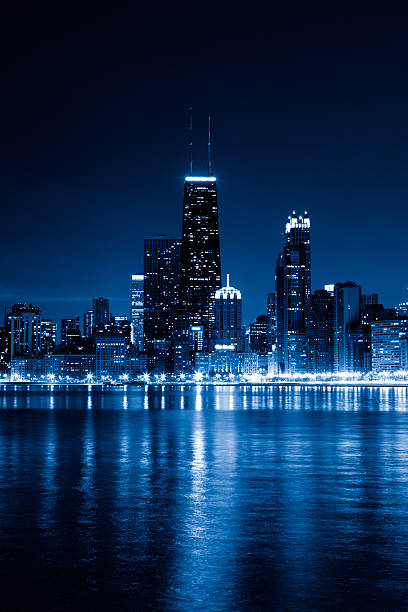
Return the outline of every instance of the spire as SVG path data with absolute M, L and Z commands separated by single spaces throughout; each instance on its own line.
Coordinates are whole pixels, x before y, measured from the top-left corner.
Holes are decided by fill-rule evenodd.
M 230 285 L 229 284 L 229 280 L 230 276 L 231 275 L 227 274 L 227 287 L 228 289 Z
M 189 110 L 189 142 L 188 146 L 189 150 L 189 173 L 191 177 L 193 173 L 193 122 L 192 107 L 190 107 Z
M 212 146 L 211 135 L 211 116 L 209 113 L 208 118 L 208 176 L 212 176 L 212 169 L 211 150 Z

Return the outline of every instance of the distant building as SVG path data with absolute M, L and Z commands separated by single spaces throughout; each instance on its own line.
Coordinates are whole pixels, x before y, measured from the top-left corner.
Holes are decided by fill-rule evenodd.
M 10 314 L 7 315 L 7 325 L 10 335 L 10 360 L 16 356 L 31 355 L 38 355 L 41 350 L 41 339 L 40 308 L 27 303 L 20 303 L 13 306 Z
M 219 289 L 215 292 L 215 323 L 214 328 L 211 333 L 211 342 L 212 348 L 217 345 L 226 345 L 233 346 L 236 351 L 243 352 L 245 349 L 245 332 L 242 325 L 242 297 L 240 291 L 229 285 L 229 273 L 227 276 L 227 285 Z
M 334 366 L 334 299 L 332 295 L 325 290 L 318 290 L 311 295 L 307 305 L 307 368 L 309 373 L 316 373 L 333 372 Z
M 144 306 L 144 274 L 131 274 L 131 287 L 130 291 L 131 297 L 131 343 L 140 350 L 143 350 Z
M 406 369 L 405 355 L 406 345 L 405 341 L 408 334 L 408 319 L 396 319 L 392 320 L 384 320 L 374 321 L 371 325 L 372 366 L 374 372 L 379 372 L 386 371 L 390 372 L 402 369 Z
M 267 294 L 267 348 L 268 354 L 275 350 L 277 339 L 277 307 L 276 292 L 272 292 Z
M 401 318 L 408 318 L 408 302 L 403 302 L 399 304 L 395 307 L 396 315 L 397 316 Z
M 266 355 L 268 351 L 268 316 L 263 314 L 258 316 L 255 323 L 250 324 L 250 350 L 258 354 Z
M 180 262 L 180 250 L 181 240 L 177 238 L 162 235 L 155 237 L 145 237 L 144 242 L 144 348 L 147 354 L 149 370 L 170 371 L 172 367 L 172 348 L 179 294 Z
M 109 298 L 99 297 L 97 298 L 93 298 L 92 305 L 92 310 L 94 314 L 94 328 L 98 328 L 102 327 L 109 322 L 110 317 L 110 313 Z
M 400 369 L 403 370 L 408 371 L 408 335 L 406 336 L 402 336 L 399 338 L 400 346 Z
M 211 353 L 205 352 L 197 353 L 195 367 L 196 371 L 200 372 L 207 375 L 227 375 L 231 374 L 236 375 L 252 375 L 258 373 L 258 355 L 255 353 L 239 353 L 232 349 L 230 350 L 222 348 Z
M 95 317 L 94 312 L 91 308 L 88 311 L 84 313 L 83 319 L 83 324 L 84 336 L 88 337 L 92 336 L 95 325 Z
M 353 282 L 349 281 L 345 283 L 338 283 L 335 285 L 334 298 L 334 372 L 346 372 L 353 369 L 350 360 L 350 352 L 347 343 L 349 337 L 347 333 L 351 326 L 359 325 L 360 321 L 361 287 Z
M 126 344 L 124 336 L 116 335 L 112 335 L 110 336 L 104 336 L 96 337 L 96 377 L 99 379 L 106 377 L 115 379 L 121 377 L 125 372 L 125 362 Z
M 52 352 L 56 345 L 56 340 L 57 326 L 56 322 L 52 321 L 49 319 L 42 319 L 40 323 L 41 335 L 41 353 L 48 353 Z
M 306 312 L 307 303 L 311 293 L 311 259 L 310 220 L 306 212 L 303 218 L 294 212 L 286 224 L 286 244 L 278 258 L 276 268 L 277 316 L 277 358 L 280 371 L 293 373 L 307 371 Z
M 61 344 L 67 345 L 70 339 L 74 336 L 81 336 L 79 321 L 79 317 L 73 318 L 61 318 Z
M 182 232 L 180 286 L 180 306 L 189 317 L 191 325 L 203 325 L 205 338 L 208 339 L 209 331 L 215 324 L 215 309 L 214 298 L 216 290 L 221 287 L 221 270 L 216 179 L 214 176 L 202 177 L 194 177 L 190 176 L 185 178 Z

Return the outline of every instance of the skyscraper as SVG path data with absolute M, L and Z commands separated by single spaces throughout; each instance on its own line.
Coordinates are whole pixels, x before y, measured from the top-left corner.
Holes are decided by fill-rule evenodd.
M 185 178 L 182 232 L 180 285 L 180 306 L 188 316 L 191 324 L 204 326 L 204 334 L 208 339 L 209 329 L 213 327 L 215 322 L 215 291 L 221 287 L 221 272 L 218 213 L 216 178 L 212 176 L 204 177 L 193 177 L 189 176 Z
M 109 299 L 102 297 L 93 298 L 92 309 L 94 313 L 94 328 L 102 327 L 109 322 L 110 314 L 109 303 Z
M 163 235 L 155 237 L 146 237 L 144 241 L 144 347 L 147 352 L 150 369 L 168 370 L 171 366 L 172 336 L 174 331 L 179 292 L 180 264 L 180 239 Z
M 10 334 L 10 358 L 12 359 L 18 355 L 34 355 L 39 354 L 41 347 L 40 307 L 24 303 L 20 303 L 13 306 L 10 314 L 7 315 L 7 324 Z
M 84 313 L 83 320 L 83 324 L 84 336 L 87 337 L 91 337 L 93 333 L 94 325 L 94 312 L 91 308 L 88 311 Z
M 215 327 L 212 333 L 212 337 L 215 345 L 224 345 L 234 347 L 237 351 L 241 352 L 245 350 L 245 333 L 242 326 L 242 299 L 240 291 L 229 285 L 229 274 L 227 274 L 227 285 L 219 289 L 215 292 Z
M 131 340 L 132 344 L 140 350 L 143 350 L 143 331 L 144 309 L 144 274 L 132 274 L 131 278 Z
M 333 327 L 334 307 L 334 298 L 330 293 L 325 290 L 318 290 L 311 295 L 308 302 L 307 311 L 307 368 L 309 372 L 314 373 L 333 372 L 334 362 L 334 331 Z
M 350 343 L 352 338 L 349 332 L 356 328 L 360 323 L 361 287 L 353 282 L 349 281 L 345 283 L 336 283 L 334 293 L 334 370 L 337 372 L 344 372 L 352 369 Z
M 298 217 L 295 212 L 288 219 L 285 230 L 286 238 L 286 244 L 278 258 L 276 268 L 277 318 L 277 347 L 279 370 L 289 372 L 301 372 L 307 370 L 306 331 L 306 313 L 307 303 L 311 293 L 311 259 L 310 220 L 307 214 Z
M 73 318 L 61 318 L 61 344 L 68 344 L 68 337 L 78 335 L 80 336 L 79 317 Z

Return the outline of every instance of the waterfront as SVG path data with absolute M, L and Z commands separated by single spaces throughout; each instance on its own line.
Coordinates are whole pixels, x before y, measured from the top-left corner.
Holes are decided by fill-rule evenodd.
M 27 388 L 16 385 L 0 392 L 0 547 L 2 596 L 7 609 L 58 609 L 247 610 L 408 609 L 408 390 L 404 388 L 322 388 L 246 386 L 192 387 L 123 387 Z

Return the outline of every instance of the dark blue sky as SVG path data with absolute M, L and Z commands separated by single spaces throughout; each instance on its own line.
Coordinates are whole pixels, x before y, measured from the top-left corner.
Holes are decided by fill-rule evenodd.
M 195 171 L 206 169 L 206 112 L 214 114 L 215 164 L 218 176 L 222 270 L 243 293 L 245 322 L 249 322 L 265 310 L 266 293 L 274 288 L 274 270 L 286 217 L 293 210 L 310 212 L 312 228 L 312 288 L 349 279 L 361 284 L 365 292 L 378 292 L 387 306 L 408 299 L 406 232 L 408 184 L 408 88 L 407 84 L 408 22 L 405 13 L 382 12 L 371 3 L 325 3 L 327 7 L 303 3 L 255 5 L 240 13 L 235 5 L 214 4 L 143 8 L 135 3 L 109 6 L 73 3 L 10 8 L 2 24 L 1 51 L 4 96 L 1 113 L 2 149 L 0 276 L 0 304 L 27 300 L 42 305 L 45 317 L 82 315 L 93 296 L 109 296 L 115 314 L 128 313 L 129 274 L 143 271 L 143 236 L 161 233 L 180 234 L 184 175 L 186 168 L 186 108 L 194 106 Z

